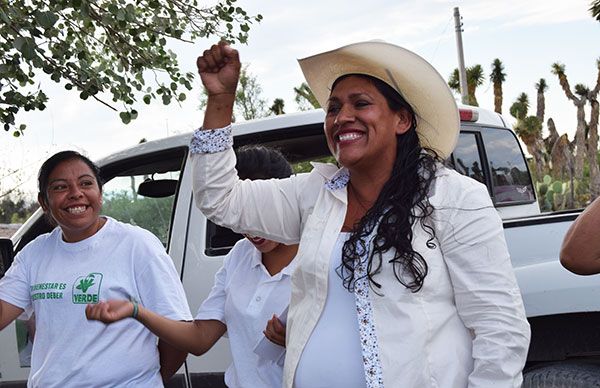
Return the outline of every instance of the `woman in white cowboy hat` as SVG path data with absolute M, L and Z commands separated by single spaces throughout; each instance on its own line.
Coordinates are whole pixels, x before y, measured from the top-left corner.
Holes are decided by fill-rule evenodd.
M 196 204 L 213 221 L 238 231 L 288 243 L 300 243 L 296 270 L 292 277 L 292 295 L 287 325 L 287 351 L 284 373 L 284 387 L 520 387 L 530 333 L 504 239 L 502 225 L 484 186 L 445 167 L 440 162 L 452 153 L 459 131 L 458 110 L 447 85 L 430 64 L 412 52 L 384 42 L 362 42 L 299 60 L 308 83 L 326 113 L 324 128 L 329 147 L 341 167 L 317 164 L 311 173 L 280 180 L 245 182 L 236 177 L 230 124 L 240 66 L 238 52 L 222 42 L 209 48 L 196 62 L 209 96 L 203 127 L 195 133 L 191 146 Z M 275 331 L 270 323 L 266 333 L 273 337 Z

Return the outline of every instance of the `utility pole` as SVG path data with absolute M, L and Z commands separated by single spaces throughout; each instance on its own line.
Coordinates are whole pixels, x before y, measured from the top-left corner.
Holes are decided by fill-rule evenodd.
M 462 40 L 462 29 L 463 23 L 461 22 L 461 18 L 458 7 L 454 7 L 454 14 L 456 37 L 458 56 L 458 63 L 459 79 L 461 94 L 461 101 L 464 105 L 468 103 L 468 95 L 466 73 L 464 61 L 463 47 Z

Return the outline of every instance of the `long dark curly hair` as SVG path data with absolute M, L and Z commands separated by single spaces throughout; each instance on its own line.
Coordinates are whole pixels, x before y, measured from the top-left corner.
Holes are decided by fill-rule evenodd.
M 421 146 L 416 130 L 417 123 L 414 109 L 391 86 L 376 78 L 367 75 L 355 74 L 369 80 L 386 99 L 390 109 L 396 112 L 405 109 L 413 115 L 411 129 L 397 137 L 396 157 L 391 176 L 382 189 L 375 203 L 354 227 L 350 237 L 345 243 L 342 250 L 342 263 L 337 269 L 337 273 L 343 280 L 344 287 L 353 292 L 357 279 L 355 275 L 355 265 L 366 258 L 366 276 L 372 289 L 376 292 L 382 286 L 375 280 L 376 276 L 382 269 L 383 254 L 391 249 L 394 253 L 393 258 L 388 262 L 392 263 L 394 274 L 398 281 L 413 292 L 418 292 L 422 287 L 428 271 L 427 263 L 421 254 L 412 247 L 413 234 L 412 227 L 417 221 L 429 237 L 426 244 L 429 249 L 435 248 L 435 230 L 429 221 L 434 209 L 428 198 L 429 189 L 434 179 L 439 156 L 434 151 Z M 346 75 L 337 79 L 332 88 L 342 79 L 350 75 Z M 376 232 L 369 242 L 370 236 L 376 227 Z

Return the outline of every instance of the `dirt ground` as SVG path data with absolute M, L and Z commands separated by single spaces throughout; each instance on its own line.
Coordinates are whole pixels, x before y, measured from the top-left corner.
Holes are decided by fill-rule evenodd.
M 0 224 L 0 238 L 6 238 L 12 236 L 18 229 L 21 225 L 22 224 Z

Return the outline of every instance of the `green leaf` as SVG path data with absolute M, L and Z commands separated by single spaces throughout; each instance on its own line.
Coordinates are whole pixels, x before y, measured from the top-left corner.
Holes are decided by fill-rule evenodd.
M 171 0 L 106 0 L 102 1 L 82 0 L 0 0 L 0 27 L 0 79 L 8 81 L 0 94 L 3 103 L 0 109 L 0 125 L 8 124 L 8 133 L 25 134 L 15 127 L 15 117 L 19 112 L 45 109 L 48 98 L 41 91 L 47 84 L 40 82 L 48 76 L 83 99 L 94 96 L 106 104 L 117 104 L 130 113 L 122 115 L 127 123 L 138 115 L 131 110 L 133 103 L 142 99 L 144 104 L 151 104 L 155 98 L 166 104 L 184 100 L 189 90 L 193 90 L 191 73 L 181 71 L 176 54 L 165 47 L 170 39 L 196 40 L 200 37 L 223 37 L 230 42 L 243 42 L 247 40 L 249 29 L 263 17 L 249 14 L 233 0 L 220 0 L 211 6 L 197 0 L 186 1 L 183 13 Z M 167 81 L 142 76 L 150 71 L 163 71 Z M 8 83 L 17 89 L 9 90 Z M 95 10 L 93 21 L 90 13 Z
M 121 119 L 124 124 L 129 124 L 131 121 L 131 114 L 128 112 L 120 112 L 119 115 Z
M 11 20 L 10 19 L 6 13 L 1 9 L 0 10 L 0 20 L 4 21 L 6 23 L 10 23 Z
M 25 59 L 29 60 L 33 59 L 36 55 L 35 54 L 35 49 L 36 47 L 35 42 L 32 38 L 28 37 L 18 37 L 13 41 L 13 46 L 22 54 Z
M 21 51 L 23 46 L 26 42 L 26 37 L 19 36 L 15 38 L 13 42 L 13 47 L 19 51 Z
M 49 29 L 52 28 L 59 18 L 56 14 L 51 11 L 47 11 L 43 12 L 39 11 L 35 11 L 34 14 L 35 19 L 38 24 L 45 29 Z

